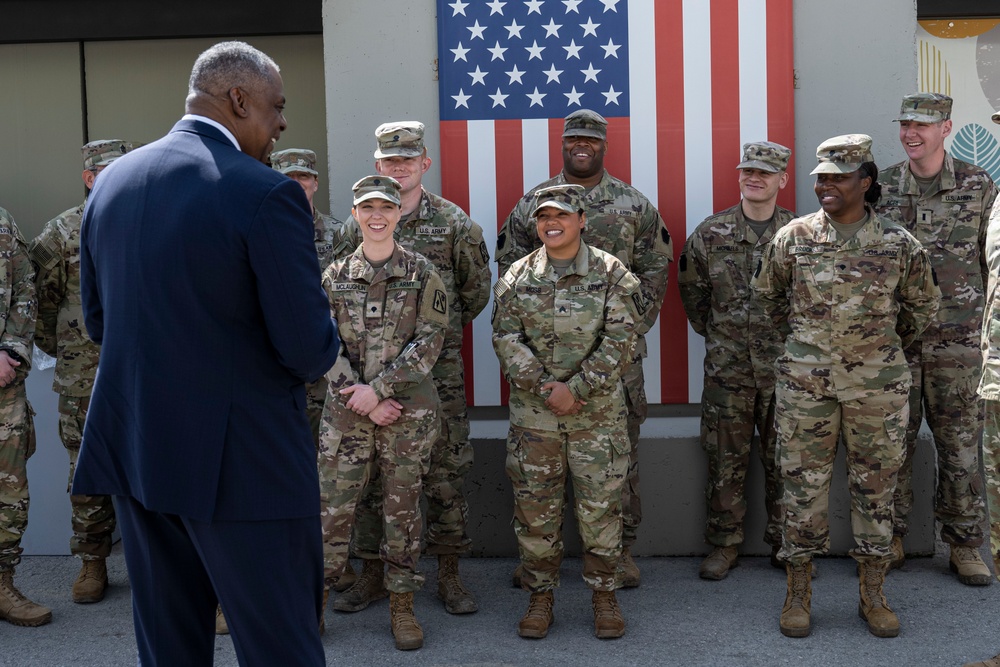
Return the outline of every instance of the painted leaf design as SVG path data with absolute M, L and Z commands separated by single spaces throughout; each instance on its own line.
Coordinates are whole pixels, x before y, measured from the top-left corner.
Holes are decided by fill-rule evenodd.
M 951 146 L 950 151 L 954 157 L 976 165 L 986 170 L 995 181 L 1000 177 L 1000 144 L 990 131 L 977 123 L 971 123 L 963 126 L 954 137 Z

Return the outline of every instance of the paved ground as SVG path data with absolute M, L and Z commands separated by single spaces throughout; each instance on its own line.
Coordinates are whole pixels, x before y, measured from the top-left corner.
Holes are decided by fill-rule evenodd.
M 855 667 L 870 665 L 957 666 L 1000 653 L 1000 584 L 982 588 L 964 587 L 948 572 L 946 556 L 911 560 L 889 576 L 885 592 L 902 621 L 902 633 L 895 639 L 875 639 L 857 615 L 857 581 L 853 560 L 841 558 L 819 560 L 820 575 L 814 582 L 812 635 L 803 639 L 788 639 L 779 634 L 777 622 L 785 591 L 785 577 L 763 558 L 745 558 L 724 582 L 708 582 L 697 579 L 697 558 L 637 558 L 644 579 L 641 588 L 618 592 L 628 625 L 624 639 L 603 642 L 593 637 L 589 593 L 579 576 L 580 560 L 571 558 L 563 566 L 564 581 L 556 596 L 556 622 L 545 640 L 523 640 L 516 635 L 516 623 L 527 604 L 527 593 L 508 587 L 514 559 L 464 559 L 461 570 L 480 600 L 480 613 L 463 617 L 448 616 L 434 596 L 436 562 L 424 559 L 429 584 L 417 597 L 416 610 L 425 632 L 425 648 L 405 654 L 394 650 L 388 620 L 388 601 L 380 601 L 357 615 L 327 611 L 327 632 L 323 639 L 329 665 L 386 665 L 496 667 L 504 666 L 731 665 L 815 665 Z M 119 544 L 109 563 L 111 586 L 106 600 L 96 605 L 76 605 L 69 601 L 69 588 L 80 566 L 72 557 L 29 557 L 19 566 L 16 582 L 30 597 L 53 608 L 54 622 L 41 628 L 20 628 L 0 622 L 0 664 L 4 667 L 48 667 L 131 666 L 136 664 L 127 576 Z M 216 666 L 237 665 L 229 637 L 217 638 Z

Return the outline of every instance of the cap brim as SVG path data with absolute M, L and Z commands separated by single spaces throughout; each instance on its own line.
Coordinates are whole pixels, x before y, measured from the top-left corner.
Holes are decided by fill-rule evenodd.
M 740 163 L 737 167 L 738 170 L 747 169 L 756 169 L 773 173 L 778 173 L 784 169 L 770 163 L 758 160 L 749 160 Z
M 400 200 L 382 192 L 368 192 L 354 198 L 352 203 L 355 205 L 371 199 L 380 199 L 391 202 L 398 206 L 402 206 Z
M 404 157 L 417 157 L 422 155 L 424 149 L 414 149 L 394 148 L 385 150 L 379 149 L 375 150 L 374 157 L 377 159 L 399 156 Z
M 313 175 L 318 177 L 318 172 L 314 170 L 305 167 L 299 166 L 292 166 L 276 169 L 278 172 L 286 175 L 294 173 L 305 173 Z
M 563 138 L 575 136 L 582 136 L 596 138 L 604 140 L 607 132 L 603 133 L 597 130 L 587 129 L 572 129 L 564 132 L 562 135 Z
M 548 207 L 554 207 L 569 212 L 574 213 L 578 210 L 566 202 L 554 200 L 547 200 L 538 204 L 533 210 L 530 215 L 533 219 L 541 209 Z
M 893 122 L 910 121 L 931 124 L 942 122 L 944 119 L 932 116 L 913 112 L 909 112 L 900 115 L 900 116 L 892 121 Z
M 838 174 L 851 173 L 860 169 L 862 163 L 845 163 L 823 162 L 817 165 L 810 173 L 812 175 L 823 173 L 831 173 Z

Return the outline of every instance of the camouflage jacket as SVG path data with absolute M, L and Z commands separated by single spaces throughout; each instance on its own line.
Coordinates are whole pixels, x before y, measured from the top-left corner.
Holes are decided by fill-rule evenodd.
M 1000 199 L 993 206 L 989 224 L 985 249 L 989 272 L 985 305 L 986 309 L 981 339 L 981 345 L 983 356 L 983 372 L 979 389 L 979 395 L 988 400 L 1000 400 Z
M 581 243 L 576 259 L 563 276 L 558 277 L 543 247 L 516 262 L 494 286 L 493 343 L 503 374 L 511 385 L 510 422 L 529 429 L 568 431 L 587 429 L 599 424 L 614 423 L 625 418 L 624 395 L 620 380 L 622 371 L 631 357 L 638 304 L 642 299 L 638 280 L 614 256 Z M 559 418 L 545 406 L 546 396 L 540 386 L 549 381 L 565 382 L 575 397 L 588 403 L 580 413 Z
M 321 213 L 313 207 L 313 219 L 315 235 L 314 239 L 321 271 L 325 270 L 336 257 L 337 245 L 342 235 L 341 230 L 345 224 L 331 215 Z
M 6 350 L 22 364 L 17 370 L 17 381 L 24 381 L 30 368 L 37 309 L 34 273 L 25 242 L 11 216 L 6 210 L 0 208 L 0 277 L 2 292 L 0 311 L 4 324 L 0 340 L 0 349 Z
M 351 255 L 336 260 L 324 271 L 322 283 L 338 323 L 341 340 L 341 357 L 327 375 L 330 382 L 329 395 L 339 398 L 338 390 L 356 383 L 369 384 L 381 400 L 391 396 L 405 407 L 400 420 L 420 418 L 438 409 L 439 400 L 430 373 L 441 351 L 448 320 L 448 303 L 443 282 L 428 260 L 403 248 L 397 243 L 390 261 L 380 269 L 374 269 L 364 257 L 362 245 Z M 334 405 L 351 420 L 357 418 L 343 406 L 346 400 L 340 399 Z
M 419 208 L 405 220 L 400 220 L 394 234 L 395 240 L 407 249 L 421 254 L 432 262 L 445 286 L 449 301 L 449 326 L 446 333 L 445 348 L 460 348 L 462 344 L 462 328 L 473 321 L 488 303 L 492 278 L 489 266 L 488 250 L 484 241 L 482 228 L 468 217 L 462 209 L 444 198 L 424 191 Z M 361 243 L 361 231 L 351 215 L 344 225 L 344 231 L 338 250 L 339 256 L 352 252 Z
M 640 281 L 644 304 L 640 310 L 641 319 L 637 323 L 637 333 L 642 336 L 653 326 L 661 308 L 667 285 L 669 264 L 673 259 L 672 241 L 658 210 L 639 191 L 605 171 L 602 181 L 587 193 L 585 198 L 587 219 L 583 237 L 585 243 L 616 256 Z M 524 195 L 507 218 L 498 234 L 497 257 L 500 275 L 504 275 L 513 263 L 541 246 L 534 221 L 530 216 L 534 192 L 540 188 L 567 183 L 561 171 L 554 177 L 540 184 Z M 644 346 L 639 350 L 644 354 Z
M 919 186 L 910 171 L 908 160 L 880 171 L 879 181 L 884 187 L 877 211 L 904 227 L 926 248 L 942 291 L 941 305 L 937 317 L 920 337 L 927 341 L 977 338 L 981 331 L 987 268 L 984 248 L 990 212 L 997 195 L 997 189 L 989 175 L 982 169 L 946 154 L 940 178 L 940 189 L 925 198 L 921 196 Z
M 746 222 L 741 203 L 705 219 L 687 239 L 680 260 L 678 284 L 684 309 L 695 332 L 705 337 L 705 353 L 704 368 L 706 377 L 725 378 L 729 384 L 770 389 L 774 384 L 774 362 L 783 348 L 783 338 L 753 295 L 750 285 L 753 273 L 775 232 L 795 217 L 795 213 L 777 206 L 770 226 L 760 238 Z
M 80 282 L 80 230 L 85 203 L 64 212 L 46 224 L 42 231 L 29 245 L 29 254 L 36 273 L 35 283 L 38 303 L 38 316 L 34 340 L 42 351 L 56 359 L 53 390 L 62 395 L 80 397 L 90 396 L 99 362 L 100 347 L 90 339 L 85 328 L 82 308 Z
M 852 400 L 887 392 L 909 389 L 911 377 L 902 349 L 915 340 L 935 315 L 941 298 L 926 252 L 907 231 L 867 209 L 871 217 L 852 239 L 843 242 L 822 211 L 793 220 L 777 232 L 755 274 L 752 286 L 775 326 L 787 333 L 783 354 L 777 359 L 777 376 L 793 380 L 798 386 L 817 395 Z

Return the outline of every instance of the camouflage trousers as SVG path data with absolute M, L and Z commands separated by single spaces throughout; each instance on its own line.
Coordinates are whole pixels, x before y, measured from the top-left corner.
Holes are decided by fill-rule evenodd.
M 829 490 L 839 438 L 845 443 L 851 507 L 851 524 L 856 546 L 850 553 L 856 560 L 887 560 L 890 556 L 893 512 L 892 497 L 903 452 L 908 406 L 906 393 L 886 393 L 855 400 L 839 400 L 834 397 L 816 395 L 779 380 L 776 393 L 777 454 L 784 487 L 783 500 L 784 517 L 781 559 L 794 564 L 806 562 L 816 555 L 827 553 L 830 545 L 828 518 Z
M 325 376 L 315 382 L 306 384 L 306 411 L 312 432 L 313 438 L 318 452 L 319 442 L 319 433 L 323 410 L 326 399 L 329 382 Z
M 20 543 L 28 523 L 29 493 L 26 465 L 28 460 L 35 450 L 35 434 L 33 424 L 33 412 L 27 400 L 23 377 L 18 377 L 14 384 L 0 388 L 0 572 L 12 570 L 19 563 L 22 551 Z
M 628 466 L 628 444 L 624 424 L 598 427 L 588 431 L 557 432 L 527 429 L 511 424 L 507 444 L 506 471 L 512 485 L 515 505 L 513 523 L 522 565 L 522 587 L 533 592 L 541 592 L 558 587 L 564 550 L 561 532 L 564 518 L 567 476 L 572 485 L 576 516 L 583 549 L 583 578 L 590 589 L 607 591 L 616 589 L 616 572 L 622 549 L 622 526 L 621 497 Z
M 116 523 L 115 511 L 111 496 L 103 495 L 70 495 L 73 534 L 70 541 L 71 553 L 84 560 L 106 558 L 110 555 L 112 544 L 112 536 Z M 58 403 L 59 421 L 59 435 L 69 455 L 70 465 L 67 492 L 71 489 L 82 438 L 83 428 L 90 401 L 89 397 L 76 397 L 60 395 Z
M 642 516 L 639 473 L 639 450 L 640 426 L 646 420 L 648 409 L 644 385 L 644 377 L 642 363 L 645 356 L 645 344 L 643 339 L 641 346 L 642 354 L 637 356 L 623 374 L 622 379 L 625 392 L 627 415 L 627 433 L 630 445 L 628 473 L 622 495 L 623 521 L 623 547 L 629 547 L 635 543 L 638 529 Z
M 906 440 L 906 449 L 894 498 L 895 508 L 894 531 L 897 535 L 906 535 L 908 517 L 913 507 L 912 462 L 921 423 L 925 416 L 933 435 L 937 464 L 937 479 L 934 507 L 935 519 L 942 524 L 941 538 L 947 543 L 980 546 L 984 539 L 982 525 L 985 513 L 978 455 L 983 416 L 983 405 L 976 393 L 982 370 L 980 340 L 976 339 L 915 343 L 905 350 L 913 378 L 909 399 L 910 412 Z
M 709 544 L 720 547 L 738 545 L 744 541 L 743 522 L 747 508 L 745 481 L 750 462 L 751 446 L 755 429 L 759 436 L 758 454 L 763 466 L 767 520 L 764 539 L 771 546 L 780 546 L 782 521 L 781 504 L 782 487 L 775 454 L 774 393 L 773 389 L 761 390 L 754 387 L 723 383 L 706 377 L 702 401 L 701 428 L 701 444 L 708 457 L 708 478 L 706 486 L 707 514 L 705 538 Z
M 425 577 L 418 570 L 423 522 L 420 501 L 422 482 L 428 468 L 431 444 L 437 436 L 439 418 L 437 414 L 379 427 L 366 418 L 338 420 L 337 429 L 324 411 L 324 422 L 321 426 L 319 463 L 321 500 L 321 517 L 324 545 L 324 577 L 328 585 L 342 575 L 348 561 L 352 529 L 357 505 L 363 490 L 376 469 L 380 472 L 381 493 L 386 500 L 382 507 L 381 530 L 384 536 L 378 556 L 387 564 L 386 585 L 390 591 L 402 593 L 420 590 Z
M 985 423 L 983 443 L 983 451 L 986 494 L 989 512 L 990 532 L 990 549 L 996 564 L 1000 565 L 1000 401 L 988 400 L 985 403 Z M 1000 570 L 995 569 L 994 574 L 1000 577 Z
M 467 534 L 468 506 L 464 493 L 464 480 L 473 463 L 473 451 L 469 438 L 470 430 L 462 358 L 458 349 L 448 348 L 443 351 L 433 369 L 433 380 L 439 396 L 441 421 L 438 436 L 431 449 L 429 469 L 425 477 L 423 489 L 427 502 L 426 554 L 459 554 L 468 552 L 471 547 L 471 539 Z M 358 505 L 354 536 L 354 553 L 361 558 L 375 558 L 382 538 L 381 511 L 382 496 L 377 470 Z

